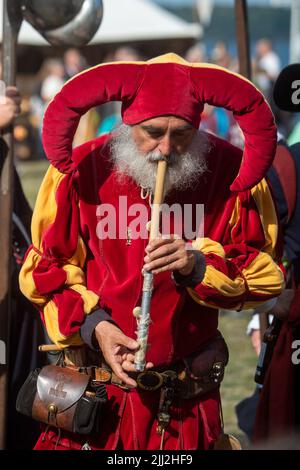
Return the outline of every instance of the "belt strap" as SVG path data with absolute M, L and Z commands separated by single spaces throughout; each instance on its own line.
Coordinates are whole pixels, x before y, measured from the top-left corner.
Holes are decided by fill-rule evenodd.
M 154 391 L 160 389 L 164 385 L 171 375 L 177 379 L 180 379 L 180 375 L 173 368 L 161 371 L 153 370 L 148 370 L 141 372 L 130 373 L 129 375 L 137 381 L 137 388 L 148 391 Z M 107 367 L 102 367 L 93 366 L 89 367 L 77 367 L 76 369 L 90 376 L 93 385 L 110 384 L 116 385 L 126 390 L 131 389 L 120 379 L 119 379 L 113 371 Z

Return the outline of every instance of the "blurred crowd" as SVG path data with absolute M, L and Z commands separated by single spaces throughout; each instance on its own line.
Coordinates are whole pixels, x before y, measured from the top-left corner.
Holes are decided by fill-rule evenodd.
M 65 82 L 78 73 L 90 67 L 85 58 L 78 49 L 67 49 L 62 58 L 46 58 L 37 75 L 33 77 L 34 81 L 33 93 L 29 96 L 22 96 L 22 114 L 17 118 L 14 132 L 16 143 L 15 149 L 17 161 L 41 159 L 45 158 L 41 141 L 41 130 L 44 111 L 47 105 L 61 88 Z M 256 42 L 254 54 L 252 58 L 252 80 L 268 99 L 274 113 L 280 134 L 291 144 L 299 140 L 300 126 L 292 114 L 278 110 L 272 100 L 272 91 L 273 85 L 281 69 L 280 59 L 269 40 L 262 38 Z M 79 128 L 74 140 L 74 147 L 94 137 L 110 131 L 121 122 L 120 111 L 120 103 L 108 103 L 100 108 L 89 111 L 81 120 Z M 243 147 L 242 134 L 233 119 L 231 113 L 223 109 L 206 105 L 201 120 L 201 128 L 214 133 L 236 145 Z M 207 62 L 238 72 L 238 61 L 236 57 L 232 56 L 224 42 L 216 42 L 209 55 L 204 43 L 198 43 L 188 49 L 184 56 L 188 62 Z M 128 46 L 122 46 L 106 56 L 102 62 L 148 60 L 138 50 Z

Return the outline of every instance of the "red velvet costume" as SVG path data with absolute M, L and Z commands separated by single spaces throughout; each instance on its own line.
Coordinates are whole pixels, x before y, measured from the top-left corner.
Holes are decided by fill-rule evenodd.
M 127 205 L 138 203 L 146 206 L 150 217 L 148 201 L 141 198 L 140 189 L 133 180 L 118 181 L 109 157 L 108 136 L 86 143 L 74 151 L 71 160 L 69 143 L 77 122 L 75 115 L 83 114 L 90 105 L 73 94 L 75 102 L 70 101 L 67 89 L 49 105 L 45 120 L 44 140 L 47 154 L 54 166 L 50 166 L 40 191 L 33 219 L 33 245 L 27 255 L 20 277 L 22 290 L 39 308 L 51 339 L 62 347 L 81 344 L 79 329 L 85 317 L 100 305 L 105 308 L 126 335 L 135 338 L 136 321 L 132 314 L 133 307 L 140 305 L 142 281 L 141 271 L 147 240 L 139 238 L 128 243 L 122 238 L 110 239 L 100 240 L 97 234 L 97 206 L 109 202 L 118 211 L 120 196 L 127 196 Z M 165 203 L 204 204 L 204 238 L 194 240 L 192 245 L 206 256 L 206 269 L 203 281 L 194 288 L 178 288 L 168 272 L 156 275 L 151 306 L 150 347 L 146 358 L 157 366 L 168 365 L 198 350 L 200 346 L 217 333 L 218 307 L 237 309 L 252 307 L 280 294 L 284 284 L 283 275 L 277 264 L 277 219 L 271 196 L 264 180 L 259 182 L 265 167 L 271 162 L 275 136 L 271 114 L 258 91 L 240 77 L 242 87 L 254 94 L 260 113 L 249 118 L 244 130 L 249 135 L 253 117 L 255 130 L 246 142 L 247 153 L 262 151 L 258 148 L 252 149 L 258 135 L 266 149 L 264 164 L 254 166 L 248 156 L 244 156 L 249 170 L 244 167 L 233 185 L 241 164 L 242 152 L 224 141 L 210 135 L 212 147 L 207 156 L 208 170 L 193 190 L 169 193 Z M 160 437 L 156 432 L 159 393 L 133 390 L 126 392 L 110 384 L 108 388 L 110 403 L 101 434 L 88 439 L 63 434 L 57 448 L 80 448 L 84 442 L 97 449 L 159 449 Z M 213 392 L 204 397 L 174 403 L 171 409 L 171 422 L 166 432 L 164 449 L 209 449 L 220 433 L 219 406 L 218 392 Z M 55 448 L 57 437 L 52 431 L 36 445 L 39 450 Z M 182 112 L 173 108 L 167 109 L 162 102 L 162 114 L 175 114 L 195 123 L 193 111 Z M 251 112 L 250 102 L 245 101 L 239 112 L 240 122 L 246 122 L 243 113 Z M 135 108 L 132 114 L 124 114 L 126 123 L 138 122 Z M 159 115 L 153 106 L 144 119 Z M 230 100 L 225 97 L 218 102 L 232 109 Z M 265 113 L 269 125 L 265 119 L 260 132 L 259 115 Z M 174 56 L 166 56 L 165 61 L 174 65 Z M 217 69 L 227 79 L 227 72 Z M 127 221 L 128 226 L 133 217 L 128 216 Z M 58 121 L 64 115 L 64 123 Z

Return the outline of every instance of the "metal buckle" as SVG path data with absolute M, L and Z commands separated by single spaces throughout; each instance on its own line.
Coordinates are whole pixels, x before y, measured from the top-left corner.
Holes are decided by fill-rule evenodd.
M 94 372 L 95 376 L 95 379 L 93 379 L 97 382 L 105 383 L 110 381 L 111 379 L 112 374 L 111 373 L 108 369 L 101 367 L 96 367 Z
M 159 372 L 153 371 L 146 371 L 139 374 L 136 379 L 138 385 L 141 389 L 149 391 L 154 391 L 160 388 L 163 384 L 164 380 L 163 376 Z
M 223 378 L 224 372 L 224 364 L 221 362 L 217 362 L 215 363 L 214 363 L 210 373 L 210 377 L 212 378 L 215 383 L 221 382 Z

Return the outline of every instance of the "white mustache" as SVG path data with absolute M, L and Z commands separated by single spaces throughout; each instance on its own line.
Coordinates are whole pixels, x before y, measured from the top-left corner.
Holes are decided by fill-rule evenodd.
M 173 165 L 177 162 L 180 157 L 180 155 L 175 152 L 171 152 L 170 155 L 166 156 L 162 155 L 160 151 L 159 150 L 155 150 L 148 153 L 147 152 L 146 159 L 150 162 L 157 162 L 163 160 L 167 161 L 168 165 Z
M 123 124 L 119 128 L 113 137 L 110 143 L 112 161 L 114 162 L 120 182 L 126 177 L 130 177 L 140 186 L 146 189 L 153 191 L 155 186 L 157 166 L 152 164 L 162 159 L 167 159 L 168 163 L 165 185 L 165 195 L 172 189 L 182 190 L 195 187 L 195 184 L 207 169 L 205 156 L 209 147 L 209 143 L 208 139 L 204 133 L 196 133 L 194 139 L 186 152 L 179 154 L 173 151 L 169 156 L 163 156 L 159 150 L 155 150 L 144 154 L 140 153 L 131 134 L 131 127 Z

